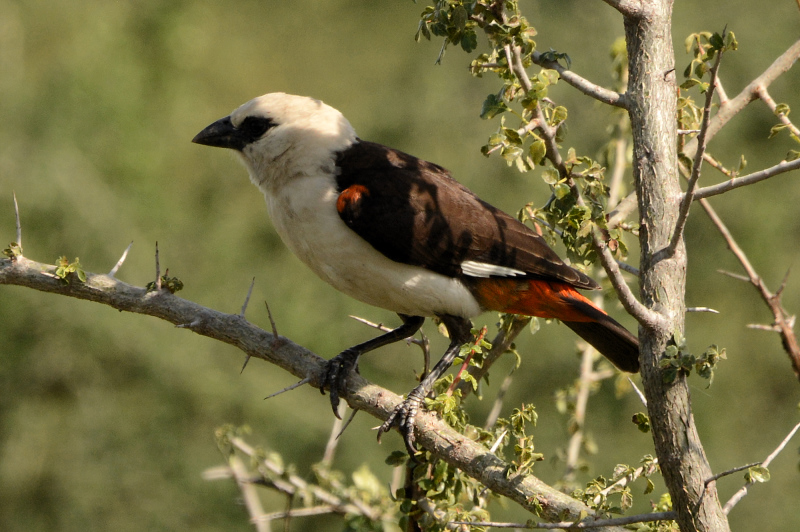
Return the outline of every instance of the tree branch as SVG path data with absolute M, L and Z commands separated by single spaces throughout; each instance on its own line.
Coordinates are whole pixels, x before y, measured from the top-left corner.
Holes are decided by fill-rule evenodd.
M 309 378 L 311 386 L 320 387 L 326 361 L 303 347 L 283 338 L 281 342 L 273 342 L 274 336 L 250 323 L 240 315 L 219 312 L 180 298 L 165 290 L 151 291 L 130 285 L 105 275 L 87 273 L 85 284 L 73 279 L 68 283 L 54 275 L 56 267 L 18 256 L 15 260 L 0 259 L 0 284 L 24 286 L 38 290 L 101 303 L 123 311 L 153 316 L 177 325 L 190 324 L 193 332 L 237 347 L 248 355 L 272 363 L 301 378 Z M 578 519 L 583 515 L 595 515 L 589 507 L 551 487 L 532 475 L 507 477 L 508 465 L 482 445 L 456 432 L 434 414 L 424 411 L 416 417 L 417 442 L 436 457 L 460 469 L 496 493 L 505 496 L 546 520 Z M 359 375 L 353 374 L 347 379 L 347 389 L 342 395 L 354 409 L 362 410 L 384 421 L 402 400 L 399 395 L 368 382 Z
M 701 199 L 706 198 L 724 193 L 734 189 L 749 185 L 768 179 L 777 175 L 791 171 L 800 169 L 800 158 L 790 162 L 782 161 L 776 165 L 771 167 L 745 176 L 739 177 L 710 186 L 701 188 L 696 191 L 694 195 L 695 199 Z
M 643 16 L 644 13 L 643 0 L 603 0 L 605 3 L 614 8 L 624 16 L 631 18 L 637 18 Z
M 584 94 L 609 105 L 621 108 L 626 108 L 626 100 L 624 95 L 598 85 L 591 82 L 572 71 L 560 65 L 558 61 L 548 60 L 543 57 L 545 55 L 535 50 L 531 56 L 532 61 L 539 66 L 557 71 L 563 80 Z
M 798 423 L 789 433 L 773 452 L 761 464 L 762 467 L 767 468 L 778 454 L 785 448 L 788 443 L 800 428 L 800 423 Z M 723 508 L 724 513 L 728 514 L 733 508 L 743 497 L 747 495 L 748 489 L 756 480 L 751 480 L 731 497 L 726 503 Z
M 711 140 L 720 130 L 729 121 L 746 107 L 749 103 L 758 98 L 759 87 L 767 87 L 776 79 L 791 68 L 800 56 L 800 40 L 798 40 L 779 57 L 760 75 L 749 84 L 734 98 L 721 103 L 718 111 L 710 122 L 707 135 L 707 141 Z M 684 151 L 689 157 L 693 157 L 698 145 L 698 139 L 694 138 L 686 144 Z
M 782 308 L 780 295 L 782 288 L 773 294 L 766 286 L 763 280 L 749 261 L 745 253 L 739 246 L 727 227 L 707 200 L 701 199 L 700 203 L 713 223 L 726 241 L 728 247 L 738 260 L 747 274 L 747 280 L 755 287 L 773 315 L 773 330 L 777 331 L 781 338 L 783 347 L 789 357 L 795 375 L 800 379 L 800 347 L 793 329 L 794 319 Z
M 700 176 L 705 150 L 707 146 L 707 136 L 709 128 L 711 110 L 719 68 L 724 51 L 720 49 L 717 53 L 714 65 L 710 71 L 710 82 L 706 94 L 700 131 L 697 138 L 697 147 L 694 157 L 693 164 L 686 191 L 680 206 L 678 217 L 669 245 L 665 250 L 665 257 L 672 257 L 675 253 L 683 238 L 685 226 L 688 219 L 690 208 L 695 196 L 695 189 Z M 723 42 L 726 34 L 723 30 L 722 38 Z

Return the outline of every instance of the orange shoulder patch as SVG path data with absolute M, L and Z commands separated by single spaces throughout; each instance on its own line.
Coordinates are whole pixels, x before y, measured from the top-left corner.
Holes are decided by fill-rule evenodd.
M 365 196 L 369 197 L 370 193 L 369 190 L 366 186 L 358 184 L 354 184 L 341 192 L 337 200 L 336 207 L 338 212 L 341 214 L 347 209 L 351 209 Z

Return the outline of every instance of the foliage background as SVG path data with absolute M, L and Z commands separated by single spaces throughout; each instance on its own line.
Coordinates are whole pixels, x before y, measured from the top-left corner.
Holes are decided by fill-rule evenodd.
M 458 179 L 497 206 L 514 213 L 525 201 L 544 202 L 549 193 L 535 171 L 522 176 L 495 159 L 484 159 L 477 150 L 497 125 L 477 118 L 482 100 L 499 86 L 489 77 L 476 81 L 467 74 L 468 56 L 449 49 L 441 66 L 434 65 L 440 43 L 414 44 L 413 36 L 422 6 L 403 1 L 373 3 L 350 1 L 193 1 L 85 2 L 0 0 L 0 232 L 7 243 L 14 239 L 12 190 L 20 201 L 25 255 L 40 261 L 79 257 L 88 271 L 108 271 L 131 240 L 135 245 L 119 277 L 140 286 L 153 278 L 153 244 L 158 240 L 162 264 L 186 283 L 182 296 L 220 310 L 238 312 L 253 275 L 257 284 L 247 317 L 264 328 L 269 326 L 261 301 L 269 300 L 280 333 L 327 357 L 374 334 L 346 317 L 349 313 L 394 325 L 394 316 L 345 298 L 316 279 L 283 246 L 267 221 L 262 200 L 232 156 L 189 143 L 195 132 L 257 94 L 274 91 L 313 95 L 342 110 L 363 138 L 385 143 L 450 168 Z M 332 420 L 327 398 L 308 386 L 265 402 L 262 397 L 292 382 L 287 374 L 254 360 L 240 376 L 240 352 L 147 317 L 120 314 L 109 308 L 14 287 L 0 289 L 0 530 L 250 530 L 233 483 L 202 481 L 201 471 L 220 462 L 213 438 L 213 428 L 225 423 L 250 424 L 253 440 L 282 453 L 304 473 L 321 455 Z M 715 471 L 763 459 L 798 420 L 799 389 L 776 335 L 746 329 L 745 324 L 769 321 L 769 314 L 750 286 L 715 273 L 739 268 L 700 211 L 687 227 L 690 262 L 687 304 L 720 309 L 721 315 L 689 314 L 687 321 L 688 345 L 699 354 L 712 342 L 728 348 L 728 356 L 710 389 L 697 379 L 693 391 L 698 425 Z M 721 76 L 731 97 L 797 39 L 800 27 L 797 5 L 787 0 L 762 5 L 744 0 L 708 0 L 700 7 L 684 1 L 676 4 L 674 36 L 680 72 L 689 59 L 683 52 L 683 38 L 692 31 L 732 29 L 740 42 L 740 52 L 726 56 Z M 774 288 L 800 255 L 800 219 L 796 202 L 800 189 L 796 172 L 712 200 L 769 285 Z M 540 414 L 536 448 L 547 457 L 535 470 L 545 481 L 556 482 L 564 466 L 554 458 L 567 437 L 566 418 L 554 410 L 553 393 L 574 380 L 578 364 L 572 334 L 552 323 L 534 336 L 524 333 L 518 342 L 523 358 L 505 408 L 533 401 Z M 526 15 L 539 32 L 538 47 L 570 54 L 574 70 L 601 84 L 611 84 L 608 49 L 623 32 L 620 18 L 602 2 L 557 1 L 523 2 Z M 634 463 L 653 447 L 629 420 L 642 407 L 632 394 L 616 399 L 613 384 L 605 382 L 590 403 L 587 425 L 600 449 L 589 473 L 609 475 L 615 463 Z M 755 488 L 731 515 L 733 530 L 800 529 L 796 443 L 772 464 L 772 482 Z M 745 111 L 711 143 L 710 151 L 732 167 L 743 152 L 752 170 L 776 163 L 788 149 L 784 138 L 767 142 L 768 129 L 777 121 L 764 106 Z M 594 156 L 602 145 L 613 113 L 560 84 L 550 95 L 570 108 L 568 145 Z M 361 414 L 343 436 L 335 465 L 348 472 L 365 462 L 388 484 L 391 474 L 382 459 L 401 444 L 395 435 L 376 445 L 372 420 Z M 364 375 L 401 393 L 409 389 L 419 358 L 415 349 L 398 344 L 362 362 Z M 800 73 L 796 68 L 770 87 L 775 99 L 795 105 Z M 785 307 L 800 310 L 800 282 L 794 274 L 785 293 Z M 340 529 L 335 517 L 294 522 L 293 528 Z M 719 483 L 723 499 L 742 484 L 740 474 Z M 473 419 L 481 420 L 490 404 L 472 404 Z M 526 519 L 511 508 L 498 510 L 497 518 Z M 638 511 L 646 508 L 656 494 L 636 498 Z M 266 497 L 270 509 L 283 509 L 283 499 Z M 495 370 L 494 386 L 511 361 Z M 720 179 L 707 168 L 703 183 Z

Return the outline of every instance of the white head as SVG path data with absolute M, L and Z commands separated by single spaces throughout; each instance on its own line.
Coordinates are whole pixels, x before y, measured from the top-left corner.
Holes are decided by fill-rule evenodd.
M 233 149 L 238 153 L 248 170 L 251 180 L 265 192 L 281 187 L 286 181 L 297 177 L 334 172 L 334 154 L 348 147 L 356 140 L 356 134 L 352 127 L 339 111 L 315 99 L 282 93 L 270 93 L 254 99 L 244 104 L 225 117 L 209 125 L 194 138 L 193 142 L 206 145 Z

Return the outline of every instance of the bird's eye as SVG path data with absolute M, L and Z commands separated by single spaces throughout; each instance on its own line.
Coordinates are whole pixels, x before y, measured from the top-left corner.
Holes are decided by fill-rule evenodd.
M 270 118 L 262 117 L 256 117 L 252 116 L 246 118 L 241 124 L 238 129 L 252 142 L 260 138 L 268 130 L 275 125 Z

